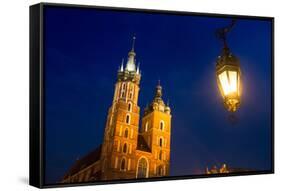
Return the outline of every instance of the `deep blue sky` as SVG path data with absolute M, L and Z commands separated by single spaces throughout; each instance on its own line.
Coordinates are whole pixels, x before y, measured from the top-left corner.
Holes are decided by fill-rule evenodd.
M 215 37 L 214 33 L 215 29 L 229 24 L 230 20 L 225 18 L 219 18 L 136 13 L 105 11 L 77 8 L 61 8 L 49 7 L 45 9 L 44 22 L 45 99 L 45 125 L 46 183 L 54 183 L 59 180 L 75 161 L 99 145 L 102 141 L 107 111 L 111 104 L 117 75 L 117 70 L 123 58 L 127 59 L 127 54 L 131 47 L 132 36 L 135 32 L 137 38 L 135 48 L 142 73 L 140 88 L 139 104 L 142 112 L 145 105 L 153 99 L 155 86 L 160 78 L 165 100 L 169 99 L 172 112 L 171 175 L 188 175 L 203 172 L 205 167 L 226 162 L 230 167 L 248 168 L 258 170 L 268 170 L 271 166 L 271 27 L 270 21 L 248 20 L 239 20 L 230 34 L 228 42 L 233 53 L 240 59 L 243 78 L 243 93 L 241 106 L 235 114 L 238 120 L 236 124 L 229 122 L 229 114 L 224 107 L 216 85 L 215 68 L 215 61 L 221 50 L 221 44 Z

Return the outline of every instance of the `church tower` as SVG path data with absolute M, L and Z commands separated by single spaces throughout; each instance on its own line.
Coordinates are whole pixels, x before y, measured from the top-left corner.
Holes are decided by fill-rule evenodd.
M 162 98 L 162 88 L 159 81 L 156 87 L 155 92 L 155 96 L 151 104 L 145 108 L 144 115 L 142 119 L 142 123 L 141 134 L 144 138 L 151 149 L 152 157 L 153 164 L 151 172 L 151 176 L 165 176 L 169 175 L 170 157 L 171 128 L 171 112 L 169 104 L 165 104 Z
M 62 182 L 82 182 L 100 180 L 112 180 L 129 179 L 168 176 L 170 172 L 170 155 L 171 133 L 171 110 L 168 103 L 166 105 L 162 98 L 162 87 L 159 82 L 155 89 L 155 94 L 151 104 L 144 109 L 144 113 L 141 120 L 141 128 L 139 124 L 140 118 L 140 108 L 138 105 L 138 99 L 140 87 L 140 82 L 141 76 L 139 66 L 136 66 L 136 54 L 134 49 L 136 37 L 133 37 L 132 47 L 128 54 L 125 66 L 123 60 L 118 70 L 112 103 L 107 114 L 103 143 L 92 152 L 80 160 L 79 159 L 65 176 Z
M 133 37 L 132 49 L 128 54 L 127 62 L 125 68 L 123 59 L 117 75 L 117 81 L 115 84 L 115 88 L 113 100 L 111 107 L 109 108 L 105 130 L 100 163 L 101 163 L 101 180 L 135 178 L 135 171 L 134 167 L 136 162 L 134 158 L 137 146 L 138 131 L 140 114 L 140 109 L 138 105 L 138 98 L 140 87 L 139 87 L 141 76 L 139 67 L 136 67 L 136 54 L 134 48 L 136 38 Z

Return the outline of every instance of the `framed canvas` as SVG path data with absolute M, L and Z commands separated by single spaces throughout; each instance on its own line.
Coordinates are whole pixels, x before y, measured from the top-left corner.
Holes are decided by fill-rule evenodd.
M 245 175 L 274 173 L 274 18 L 266 17 L 137 9 L 42 3 L 30 6 L 30 184 L 39 188 L 83 185 L 167 180 Z

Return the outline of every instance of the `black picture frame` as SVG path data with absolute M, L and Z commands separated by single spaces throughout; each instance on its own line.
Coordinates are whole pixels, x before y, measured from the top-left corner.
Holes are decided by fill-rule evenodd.
M 30 11 L 30 118 L 29 141 L 29 159 L 29 184 L 39 188 L 46 188 L 89 185 L 112 184 L 118 183 L 141 182 L 155 181 L 174 180 L 183 179 L 200 178 L 223 177 L 247 175 L 270 174 L 274 173 L 274 17 L 263 17 L 243 15 L 232 15 L 224 14 L 202 13 L 163 10 L 125 8 L 115 7 L 109 7 L 67 4 L 45 3 L 40 3 L 35 5 L 30 6 L 29 13 Z M 240 19 L 253 19 L 271 21 L 271 45 L 272 43 L 271 52 L 271 96 L 271 117 L 271 139 L 272 143 L 271 154 L 272 152 L 271 170 L 265 171 L 255 171 L 234 173 L 222 174 L 198 175 L 174 176 L 168 177 L 141 179 L 136 179 L 116 180 L 81 183 L 74 183 L 64 184 L 58 183 L 49 185 L 44 183 L 44 156 L 45 152 L 44 143 L 44 71 L 44 61 L 43 39 L 44 35 L 43 24 L 44 8 L 49 6 L 56 7 L 61 7 L 80 8 L 87 9 L 108 10 L 136 12 L 155 14 L 160 13 L 170 15 L 180 15 L 197 16 Z

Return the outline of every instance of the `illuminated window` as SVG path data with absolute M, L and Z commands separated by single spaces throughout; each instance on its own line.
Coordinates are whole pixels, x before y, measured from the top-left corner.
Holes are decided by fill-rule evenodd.
M 121 170 L 125 170 L 126 162 L 125 158 L 124 157 L 121 161 L 121 165 L 120 168 Z
M 159 146 L 162 147 L 163 145 L 163 138 L 160 138 L 159 141 Z
M 131 112 L 132 110 L 132 104 L 130 102 L 128 105 L 128 111 Z
M 130 124 L 130 115 L 128 113 L 126 116 L 126 123 L 129 124 Z
M 158 166 L 157 171 L 157 176 L 163 176 L 164 175 L 164 171 L 163 166 Z
M 127 146 L 126 142 L 123 146 L 123 152 L 126 153 L 127 151 Z
M 160 123 L 160 130 L 163 131 L 164 129 L 164 125 L 165 127 L 164 121 L 161 120 Z
M 137 178 L 145 178 L 147 177 L 148 169 L 148 164 L 145 158 L 141 158 L 138 163 L 137 174 Z
M 124 82 L 122 85 L 122 90 L 125 90 L 126 86 L 126 84 Z
M 121 92 L 120 90 L 121 94 L 120 92 L 120 97 L 123 98 L 125 97 L 125 91 L 126 85 L 124 82 L 121 87 Z
M 134 85 L 132 83 L 130 86 L 129 98 L 132 99 L 133 97 Z
M 125 138 L 128 138 L 128 129 L 126 129 L 124 134 Z

